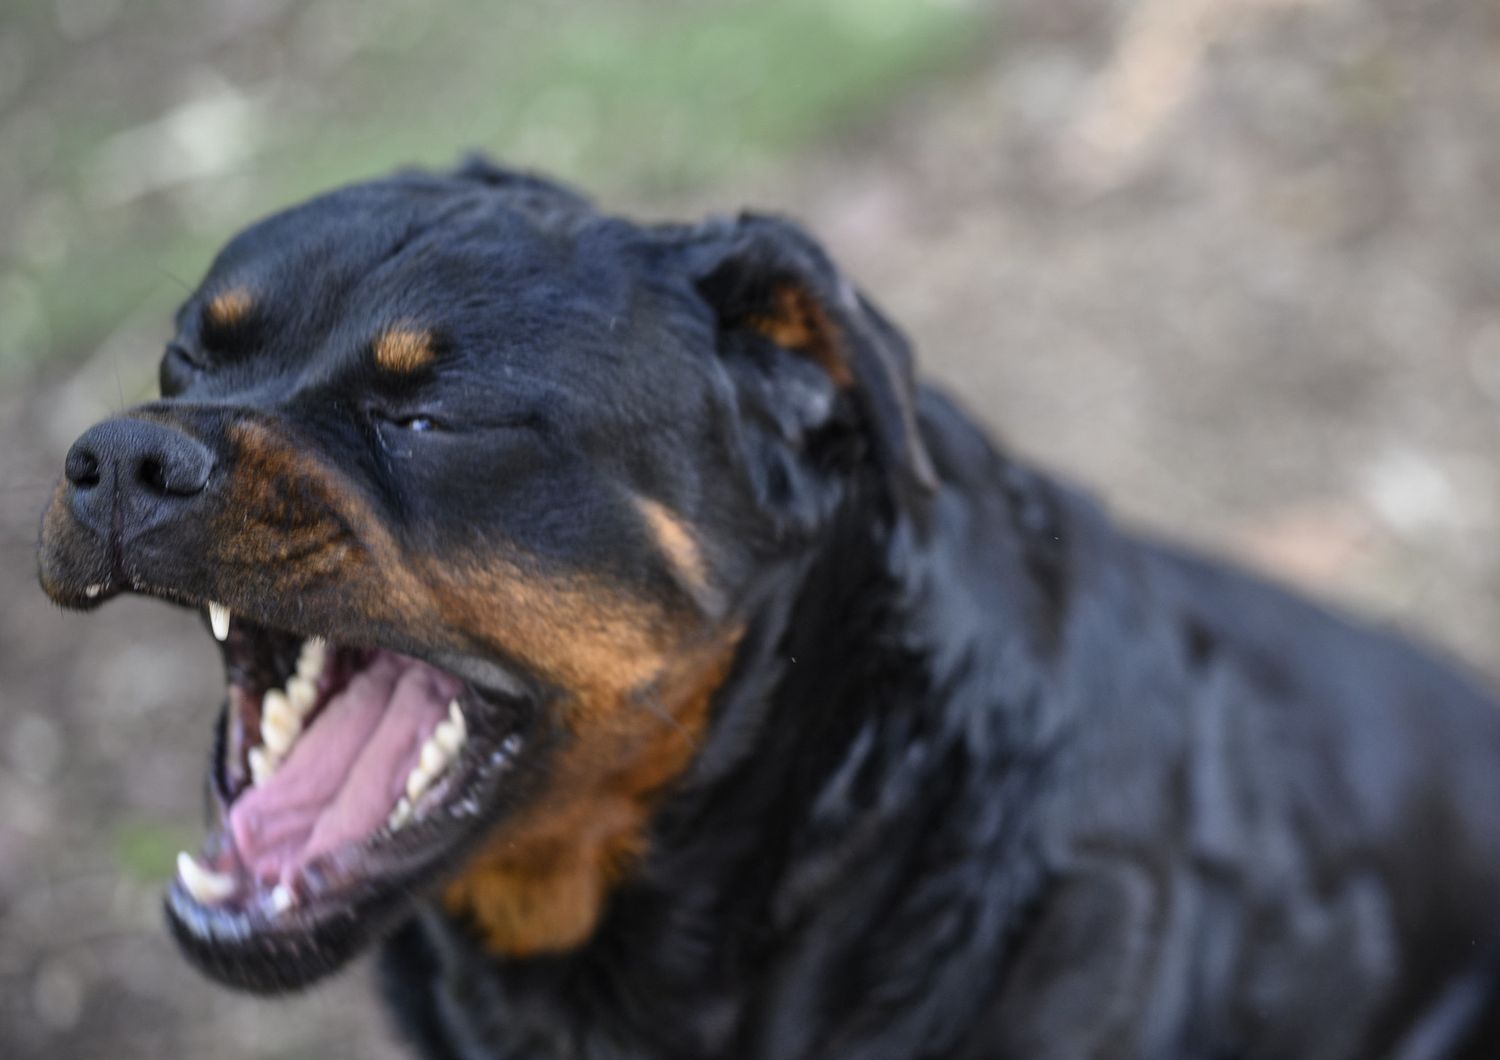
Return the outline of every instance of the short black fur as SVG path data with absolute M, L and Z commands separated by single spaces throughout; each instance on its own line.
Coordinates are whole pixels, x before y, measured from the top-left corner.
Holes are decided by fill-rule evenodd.
M 1093 502 L 999 450 L 954 403 L 915 383 L 907 343 L 800 228 L 763 215 L 648 227 L 601 215 L 573 191 L 475 159 L 448 177 L 414 173 L 342 190 L 256 226 L 230 244 L 211 273 L 255 284 L 254 331 L 206 335 L 198 301 L 185 308 L 154 413 L 249 408 L 293 425 L 310 450 L 337 462 L 402 542 L 439 560 L 503 542 L 553 569 L 605 579 L 638 595 L 744 627 L 693 762 L 662 797 L 638 863 L 615 885 L 589 941 L 568 952 L 521 958 L 493 954 L 470 924 L 423 899 L 382 949 L 382 990 L 411 1044 L 430 1058 L 1494 1057 L 1500 1054 L 1500 709 L 1472 680 L 1394 636 L 1342 620 L 1261 580 L 1123 531 Z M 683 515 L 703 549 L 715 594 L 688 602 L 649 560 L 619 498 L 626 487 Z M 414 314 L 442 339 L 430 370 L 395 382 L 368 367 L 368 335 Z M 43 539 L 43 581 L 58 599 L 78 606 L 84 559 Z M 788 287 L 804 310 L 805 349 L 764 326 Z M 184 598 L 214 597 L 205 574 L 145 557 L 136 573 L 171 568 Z M 403 427 L 418 412 L 437 426 L 418 437 Z
M 605 924 L 582 951 L 544 960 L 497 962 L 437 915 L 414 919 L 382 954 L 386 998 L 433 1056 L 1058 1057 L 1235 1057 L 1494 1056 L 1500 1044 L 1500 712 L 1475 685 L 1395 638 L 1347 624 L 1262 582 L 1119 532 L 1094 504 L 997 452 L 954 405 L 925 389 L 915 401 L 937 491 L 924 497 L 868 462 L 842 480 L 833 508 L 798 521 L 817 525 L 799 559 L 761 571 L 756 624 L 716 709 L 715 735 L 656 822 L 648 861 L 612 898 Z

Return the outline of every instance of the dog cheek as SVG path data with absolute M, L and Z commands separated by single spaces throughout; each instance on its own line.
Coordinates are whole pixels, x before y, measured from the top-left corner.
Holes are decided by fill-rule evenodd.
M 434 621 L 430 594 L 368 501 L 327 467 L 261 425 L 247 422 L 230 431 L 235 447 L 234 468 L 212 513 L 204 513 L 204 582 L 214 586 L 232 577 L 236 588 L 269 603 L 281 613 L 265 616 L 296 629 L 314 620 L 335 631 L 356 631 L 373 640 L 393 630 L 420 628 Z M 233 599 L 233 594 L 208 592 L 211 597 Z
M 711 702 L 730 672 L 742 630 L 733 629 L 711 643 L 677 655 L 671 668 L 649 684 L 569 718 L 569 742 L 554 762 L 538 794 L 497 829 L 468 864 L 443 890 L 445 911 L 472 924 L 490 952 L 511 958 L 561 952 L 579 947 L 593 934 L 604 912 L 609 893 L 648 855 L 648 825 L 655 809 L 689 767 L 707 726 Z
M 204 576 L 210 585 L 232 576 L 240 590 L 268 602 L 274 611 L 265 617 L 294 629 L 310 622 L 367 640 L 387 639 L 393 631 L 427 627 L 433 622 L 430 596 L 387 537 L 370 538 L 356 530 L 344 516 L 327 505 L 306 500 L 289 505 L 274 498 L 258 507 L 255 497 L 242 495 L 227 502 L 219 519 L 211 526 Z

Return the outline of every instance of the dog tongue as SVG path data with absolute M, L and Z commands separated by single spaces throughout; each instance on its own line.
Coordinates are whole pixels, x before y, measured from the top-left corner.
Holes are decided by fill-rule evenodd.
M 286 878 L 298 866 L 345 843 L 369 836 L 384 823 L 403 791 L 407 776 L 419 758 L 421 745 L 447 713 L 447 704 L 461 689 L 459 680 L 416 660 L 381 652 L 326 704 L 292 748 L 290 756 L 270 779 L 242 795 L 230 808 L 229 825 L 241 862 L 254 877 L 263 881 Z

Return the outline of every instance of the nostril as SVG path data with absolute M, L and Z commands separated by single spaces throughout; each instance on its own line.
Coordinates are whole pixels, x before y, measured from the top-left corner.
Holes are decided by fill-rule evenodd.
M 99 460 L 88 450 L 75 447 L 67 455 L 65 461 L 65 474 L 68 481 L 74 486 L 80 488 L 90 488 L 99 484 L 100 478 Z
M 124 417 L 97 424 L 76 441 L 65 458 L 65 476 L 72 486 L 74 500 L 81 504 L 107 507 L 115 501 L 129 509 L 134 504 L 141 512 L 156 511 L 161 502 L 190 497 L 204 490 L 215 464 L 213 452 L 195 437 L 175 427 L 151 421 Z
M 161 494 L 167 494 L 172 492 L 165 467 L 160 460 L 153 458 L 146 458 L 141 461 L 138 468 L 138 478 L 141 483 L 154 492 Z
M 141 453 L 135 460 L 134 481 L 148 493 L 161 497 L 188 497 L 200 492 L 205 486 L 213 465 L 212 456 L 205 448 L 194 443 L 179 443 L 177 439 L 171 439 L 171 444 Z

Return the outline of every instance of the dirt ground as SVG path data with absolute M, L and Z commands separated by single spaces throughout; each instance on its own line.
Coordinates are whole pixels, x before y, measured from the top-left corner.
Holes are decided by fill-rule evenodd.
M 927 373 L 956 392 L 1012 446 L 1101 494 L 1126 518 L 1153 531 L 1232 555 L 1379 621 L 1399 623 L 1496 679 L 1500 672 L 1500 102 L 1500 9 L 1486 0 L 1356 3 L 1345 0 L 1147 0 L 1135 5 L 1036 0 L 1008 6 L 999 45 L 985 63 L 906 97 L 888 118 L 787 163 L 739 177 L 690 201 L 628 203 L 658 216 L 754 203 L 802 216 L 915 339 Z M 398 1057 L 369 998 L 366 966 L 295 1001 L 255 1002 L 208 987 L 183 965 L 160 927 L 159 890 L 176 846 L 196 843 L 210 712 L 220 690 L 214 652 L 195 618 L 141 601 L 118 601 L 91 619 L 57 613 L 34 588 L 33 525 L 70 438 L 119 399 L 153 356 L 144 346 L 0 396 L 0 978 L 0 1056 Z

